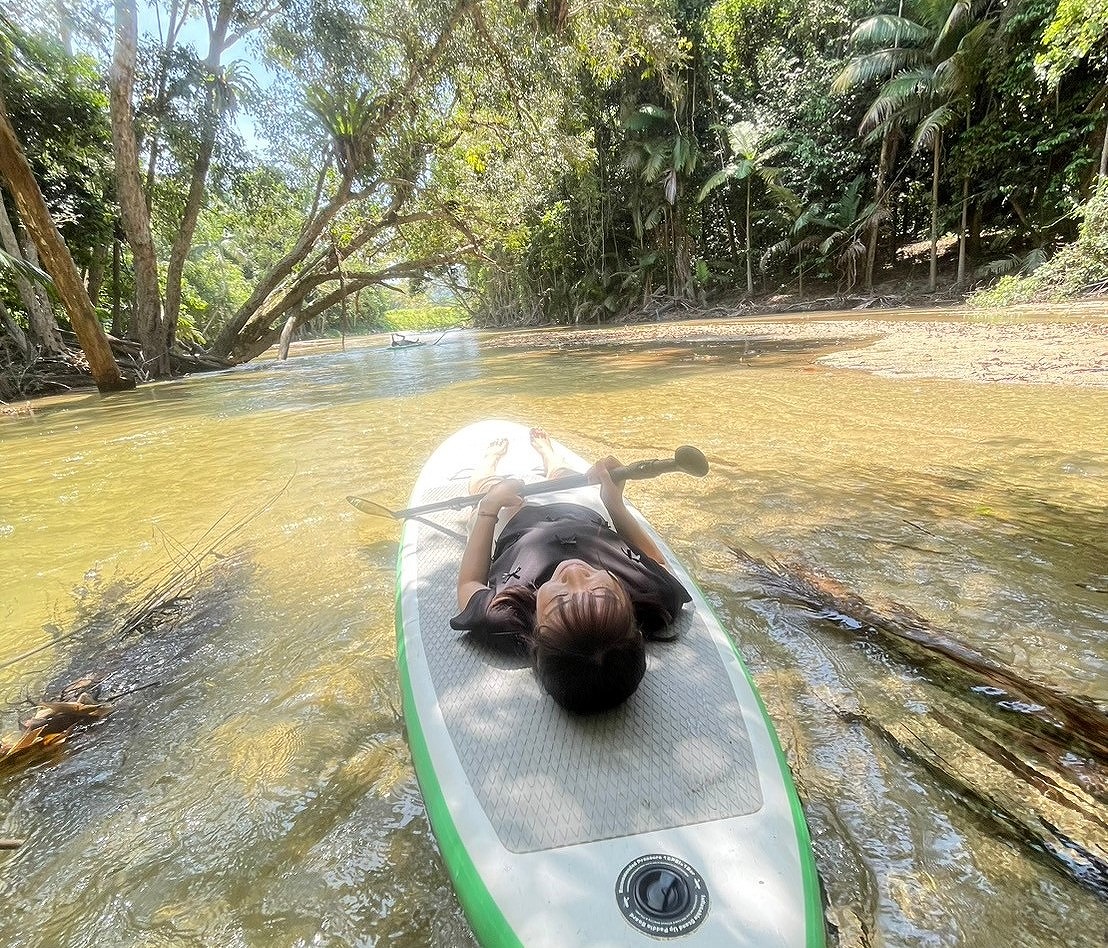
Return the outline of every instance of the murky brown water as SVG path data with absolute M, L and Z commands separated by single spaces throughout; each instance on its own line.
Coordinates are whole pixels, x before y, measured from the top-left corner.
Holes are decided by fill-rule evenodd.
M 347 493 L 369 493 L 400 507 L 422 462 L 447 433 L 491 415 L 544 425 L 583 456 L 614 453 L 627 460 L 667 454 L 680 442 L 700 445 L 714 465 L 708 481 L 672 478 L 634 485 L 633 498 L 677 550 L 735 634 L 790 751 L 808 808 L 821 876 L 845 944 L 1055 947 L 1099 944 L 1108 921 L 1105 905 L 1043 858 L 997 836 L 993 823 L 855 717 L 902 721 L 945 699 L 915 669 L 804 608 L 783 602 L 735 569 L 728 546 L 788 554 L 796 552 L 865 595 L 883 594 L 911 606 L 956 637 L 1040 680 L 1108 702 L 1108 438 L 1108 393 L 1097 390 L 889 380 L 807 366 L 823 341 L 759 349 L 649 345 L 536 354 L 485 347 L 477 335 L 451 334 L 439 345 L 391 352 L 373 345 L 158 386 L 107 399 L 85 394 L 38 405 L 32 418 L 0 420 L 0 699 L 16 700 L 69 671 L 116 668 L 119 687 L 156 682 L 61 759 L 0 784 L 0 836 L 27 837 L 23 850 L 0 854 L 0 945 L 466 945 L 471 939 L 429 834 L 404 743 L 394 665 L 393 585 L 396 532 L 347 506 Z M 177 561 L 219 520 L 217 531 L 270 503 L 220 547 L 242 555 L 224 562 L 177 634 L 117 641 L 97 630 L 63 639 L 79 612 L 95 612 L 105 596 Z

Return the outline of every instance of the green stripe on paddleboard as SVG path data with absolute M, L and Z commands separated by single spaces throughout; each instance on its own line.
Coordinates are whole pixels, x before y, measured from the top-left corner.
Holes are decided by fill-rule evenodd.
M 705 603 L 710 613 L 724 634 L 751 688 L 764 720 L 778 761 L 793 817 L 793 823 L 800 857 L 805 906 L 805 941 L 808 948 L 826 948 L 826 932 L 819 885 L 819 878 L 812 850 L 810 835 L 800 799 L 786 758 L 779 741 L 775 728 L 751 674 L 732 636 L 727 633 L 727 627 L 721 622 L 701 590 L 697 586 L 697 591 Z
M 486 948 L 522 948 L 522 944 L 486 887 L 461 839 L 435 775 L 424 735 L 417 716 L 407 661 L 402 616 L 402 592 L 398 560 L 396 596 L 397 659 L 400 672 L 403 708 L 409 746 L 426 810 L 445 864 L 464 912 L 480 943 Z

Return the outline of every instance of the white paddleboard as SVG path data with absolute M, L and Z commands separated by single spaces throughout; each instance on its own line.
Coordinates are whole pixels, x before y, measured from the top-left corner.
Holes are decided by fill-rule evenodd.
M 469 511 L 441 511 L 405 524 L 398 564 L 398 658 L 409 743 L 429 818 L 463 909 L 482 945 L 560 948 L 653 945 L 815 948 L 825 943 L 817 877 L 804 816 L 770 722 L 733 644 L 688 574 L 655 533 L 669 566 L 693 596 L 676 622 L 676 641 L 648 643 L 648 670 L 637 692 L 616 711 L 582 718 L 565 713 L 541 690 L 528 665 L 448 627 L 457 610 L 456 583 Z M 469 426 L 446 440 L 425 464 L 411 496 L 411 506 L 466 495 L 471 472 L 495 437 L 510 439 L 500 473 L 533 471 L 539 465 L 525 426 L 505 421 L 486 421 Z M 604 512 L 596 487 L 528 498 L 528 503 L 573 502 Z M 561 448 L 571 464 L 584 471 L 588 464 Z

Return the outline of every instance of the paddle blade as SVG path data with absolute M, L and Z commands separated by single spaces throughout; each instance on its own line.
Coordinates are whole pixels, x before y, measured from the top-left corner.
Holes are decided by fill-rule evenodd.
M 675 452 L 675 462 L 679 470 L 697 477 L 705 476 L 709 470 L 709 464 L 703 453 L 696 447 L 689 445 L 684 445 L 677 448 Z
M 346 499 L 353 506 L 360 511 L 369 515 L 393 520 L 397 519 L 393 511 L 382 505 L 366 498 L 352 495 L 348 495 Z

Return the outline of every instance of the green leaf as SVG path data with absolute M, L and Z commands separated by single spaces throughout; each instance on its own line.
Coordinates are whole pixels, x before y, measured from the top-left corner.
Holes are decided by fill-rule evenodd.
M 736 167 L 733 163 L 729 163 L 724 168 L 710 176 L 701 189 L 697 197 L 697 202 L 701 204 L 707 195 L 724 183 L 735 178 L 736 174 Z
M 9 270 L 19 274 L 45 287 L 53 289 L 54 283 L 52 277 L 46 272 L 28 261 L 14 257 L 4 250 L 0 248 L 0 270 Z

